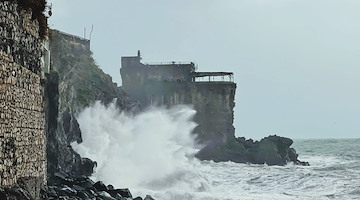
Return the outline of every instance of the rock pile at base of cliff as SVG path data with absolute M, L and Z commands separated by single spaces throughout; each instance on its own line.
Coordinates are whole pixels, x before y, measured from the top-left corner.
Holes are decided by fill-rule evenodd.
M 134 198 L 129 190 L 130 189 L 116 189 L 111 185 L 105 185 L 102 181 L 94 182 L 89 178 L 85 176 L 76 178 L 70 176 L 64 173 L 58 172 L 53 175 L 49 180 L 49 184 L 46 190 L 43 191 L 42 196 L 43 199 L 53 200 L 58 199 L 67 199 L 82 200 L 86 199 L 91 200 L 132 200 L 134 199 L 139 200 L 143 200 L 142 196 Z M 147 200 L 151 200 L 150 195 L 144 198 Z
M 48 185 L 42 189 L 41 194 L 41 199 L 52 200 L 109 200 L 155 200 L 149 194 L 145 198 L 139 197 L 133 198 L 133 197 L 129 189 L 116 189 L 111 185 L 105 185 L 102 181 L 94 182 L 89 178 L 85 176 L 76 178 L 70 176 L 64 173 L 56 172 L 48 181 Z M 30 194 L 23 184 L 21 182 L 16 185 L 11 187 L 0 187 L 0 200 L 33 200 Z

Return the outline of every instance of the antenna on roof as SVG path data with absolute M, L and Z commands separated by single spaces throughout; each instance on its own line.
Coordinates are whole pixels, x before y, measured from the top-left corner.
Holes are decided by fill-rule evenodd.
M 137 53 L 138 58 L 142 59 L 141 58 L 141 53 L 139 49 Z
M 91 30 L 89 35 L 89 39 L 91 42 L 91 38 L 93 30 L 93 26 L 92 24 Z
M 86 39 L 86 27 L 84 27 L 84 39 Z

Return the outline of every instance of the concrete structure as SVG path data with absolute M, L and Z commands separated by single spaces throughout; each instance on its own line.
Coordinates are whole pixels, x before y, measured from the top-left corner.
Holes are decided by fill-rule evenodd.
M 39 24 L 37 20 L 33 20 L 31 12 L 19 8 L 15 1 L 1 1 L 0 4 L 0 109 L 0 186 L 11 186 L 20 181 L 28 188 L 31 194 L 35 199 L 39 198 L 40 189 L 46 182 L 46 147 L 44 103 L 41 66 L 41 58 L 43 54 L 42 43 L 39 34 Z
M 122 65 L 120 70 L 122 79 L 122 88 L 132 97 L 141 102 L 143 106 L 154 105 L 164 105 L 171 106 L 181 104 L 186 104 L 193 105 L 197 113 L 194 120 L 200 125 L 195 130 L 200 143 L 207 143 L 211 141 L 220 141 L 225 142 L 230 138 L 234 138 L 233 116 L 233 112 L 236 84 L 232 82 L 233 73 L 229 72 L 196 72 L 196 68 L 194 63 L 173 63 L 145 64 L 141 63 L 141 56 L 139 51 L 137 56 L 127 57 L 122 57 Z M 212 77 L 218 76 L 223 77 L 222 81 L 212 81 Z M 197 81 L 198 78 L 204 78 L 209 81 Z

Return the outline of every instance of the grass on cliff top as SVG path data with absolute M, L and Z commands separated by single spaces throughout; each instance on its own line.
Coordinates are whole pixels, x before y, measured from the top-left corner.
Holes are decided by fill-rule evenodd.
M 67 106 L 73 107 L 74 109 L 87 107 L 97 100 L 100 100 L 105 102 L 109 102 L 119 94 L 119 90 L 116 84 L 112 82 L 112 77 L 104 73 L 98 66 L 92 56 L 92 52 L 86 47 L 69 39 L 70 38 L 55 30 L 50 30 L 50 43 L 52 64 L 52 68 L 58 72 L 60 77 L 61 93 L 61 99 L 66 103 L 59 105 L 63 108 Z

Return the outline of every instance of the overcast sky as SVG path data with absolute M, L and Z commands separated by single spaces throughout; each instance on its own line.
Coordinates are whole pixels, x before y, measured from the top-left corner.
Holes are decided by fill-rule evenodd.
M 92 25 L 94 26 L 91 41 L 91 47 L 97 62 L 104 71 L 112 76 L 114 81 L 122 85 L 119 72 L 121 56 L 136 55 L 138 49 L 142 51 L 143 62 L 190 61 L 197 63 L 200 71 L 234 71 L 237 85 L 235 116 L 236 135 L 258 139 L 271 134 L 297 138 L 360 138 L 360 0 L 179 0 L 175 1 L 163 0 L 109 0 L 105 1 L 93 0 L 47 0 L 53 3 L 53 15 L 50 19 L 49 27 L 84 37 L 84 27 L 87 27 L 87 39 Z

